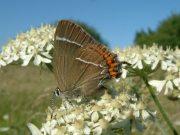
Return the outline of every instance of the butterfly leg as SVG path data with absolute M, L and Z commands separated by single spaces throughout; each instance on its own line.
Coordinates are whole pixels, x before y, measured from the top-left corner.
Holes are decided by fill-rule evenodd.
M 61 102 L 64 102 L 64 106 L 66 110 L 71 109 L 69 108 L 74 106 L 73 105 L 72 103 L 67 96 L 63 98 L 65 99 Z
M 101 87 L 104 82 L 105 78 L 101 79 L 103 80 L 100 80 L 99 84 L 98 82 L 98 87 Z

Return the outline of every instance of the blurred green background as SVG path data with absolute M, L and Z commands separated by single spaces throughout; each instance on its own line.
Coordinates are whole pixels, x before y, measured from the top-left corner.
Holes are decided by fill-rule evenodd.
M 9 66 L 1 68 L 0 71 L 0 128 L 4 127 L 8 127 L 11 129 L 10 130 L 6 132 L 1 132 L 0 130 L 0 135 L 25 135 L 30 134 L 26 125 L 29 121 L 35 124 L 39 127 L 41 127 L 41 123 L 46 121 L 46 114 L 45 112 L 47 108 L 50 104 L 51 93 L 56 86 L 56 82 L 53 75 L 49 70 L 45 68 L 41 69 L 38 67 L 32 65 L 25 67 L 23 67 L 15 65 L 9 65 Z

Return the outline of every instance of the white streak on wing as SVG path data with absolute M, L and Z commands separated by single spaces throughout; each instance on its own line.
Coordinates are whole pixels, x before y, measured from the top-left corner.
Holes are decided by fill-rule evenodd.
M 105 67 L 99 64 L 98 64 L 84 60 L 80 58 L 76 58 L 76 60 L 78 60 L 84 63 L 91 64 L 95 66 L 105 68 Z
M 105 70 L 102 70 L 100 74 L 105 74 L 107 71 L 107 69 L 103 69 Z
M 63 37 L 56 36 L 56 40 L 64 41 L 70 43 L 77 45 L 81 47 L 82 47 L 84 46 L 76 42 L 70 40 Z

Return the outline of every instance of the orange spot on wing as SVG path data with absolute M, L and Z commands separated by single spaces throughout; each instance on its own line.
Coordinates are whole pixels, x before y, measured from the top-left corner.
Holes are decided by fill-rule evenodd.
M 103 55 L 104 52 L 102 50 L 98 50 L 101 55 Z
M 119 64 L 117 63 L 113 63 L 109 65 L 111 66 L 109 67 L 113 68 L 117 66 Z
M 108 58 L 109 54 L 107 53 L 105 53 L 103 57 L 106 59 Z
M 109 60 L 113 60 L 113 57 L 112 56 L 109 56 L 105 59 L 108 61 Z
M 117 76 L 118 73 L 116 72 L 110 72 L 110 76 L 113 78 Z
M 92 49 L 98 53 L 103 57 L 105 62 L 106 62 L 106 66 L 108 66 L 108 73 L 111 78 L 114 78 L 118 77 L 118 76 L 121 71 L 118 69 L 122 67 L 119 67 L 119 62 L 117 58 L 116 59 L 117 55 L 113 53 L 112 53 L 106 48 L 101 45 L 96 45 L 98 46 L 93 46 Z
M 110 65 L 114 62 L 112 60 L 108 60 L 106 63 L 109 65 Z
M 113 72 L 113 68 L 109 68 L 108 70 L 109 72 Z

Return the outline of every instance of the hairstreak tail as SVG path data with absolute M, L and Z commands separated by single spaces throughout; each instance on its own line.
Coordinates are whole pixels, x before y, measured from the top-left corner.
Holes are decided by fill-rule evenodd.
M 66 20 L 61 20 L 57 26 L 54 38 L 54 51 L 53 55 L 54 71 L 55 77 L 58 83 L 57 93 L 59 94 L 59 90 L 63 94 L 67 96 L 78 95 L 89 96 L 101 90 L 102 88 L 101 82 L 106 79 L 117 78 L 121 75 L 122 71 L 122 66 L 121 68 L 122 63 L 118 60 L 116 55 L 108 50 L 104 45 L 98 42 L 92 37 L 83 29 L 78 25 L 70 21 Z

